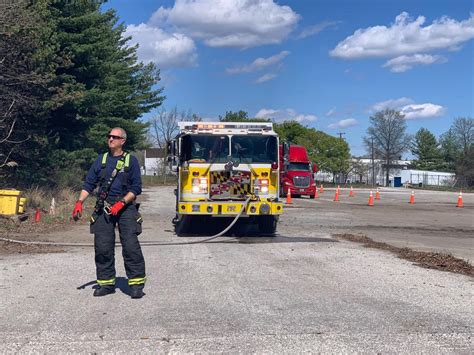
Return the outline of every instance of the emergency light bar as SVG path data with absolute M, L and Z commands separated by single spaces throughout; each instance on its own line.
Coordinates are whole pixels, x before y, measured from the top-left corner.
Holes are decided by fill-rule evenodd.
M 250 133 L 253 132 L 263 132 L 261 131 L 269 132 L 273 131 L 273 124 L 270 122 L 204 122 L 178 122 L 178 126 L 181 131 L 206 132 L 213 132 L 224 130 L 244 130 Z

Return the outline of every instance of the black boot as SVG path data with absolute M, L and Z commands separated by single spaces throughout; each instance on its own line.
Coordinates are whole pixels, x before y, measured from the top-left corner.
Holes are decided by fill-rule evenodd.
M 131 294 L 131 298 L 136 299 L 142 298 L 145 295 L 143 291 L 144 286 L 142 285 L 131 285 L 130 287 L 131 291 L 130 296 Z
M 104 286 L 100 286 L 96 289 L 94 291 L 93 296 L 99 297 L 114 293 L 115 293 L 115 286 L 113 285 L 108 285 Z

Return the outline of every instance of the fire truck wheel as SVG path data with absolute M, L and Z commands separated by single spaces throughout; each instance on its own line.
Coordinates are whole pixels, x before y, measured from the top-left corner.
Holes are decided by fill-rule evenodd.
M 314 199 L 315 198 L 315 194 L 311 195 L 309 195 L 310 200 L 311 199 Z
M 182 215 L 177 221 L 175 225 L 175 232 L 177 236 L 181 236 L 185 234 L 189 233 L 191 224 L 191 217 L 193 216 Z
M 259 216 L 258 219 L 259 232 L 263 234 L 269 234 L 273 235 L 276 231 L 277 225 L 277 221 L 278 221 L 276 216 Z

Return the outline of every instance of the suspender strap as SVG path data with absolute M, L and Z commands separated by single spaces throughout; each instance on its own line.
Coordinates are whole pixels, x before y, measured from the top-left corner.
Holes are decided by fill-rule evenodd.
M 106 164 L 108 153 L 105 153 L 102 158 L 101 167 L 102 170 L 99 193 L 95 208 L 95 210 L 98 214 L 103 209 L 105 200 L 107 199 L 111 186 L 117 175 L 120 170 L 124 169 L 124 171 L 128 170 L 128 165 L 130 160 L 130 156 L 128 153 L 124 153 L 120 159 L 118 160 L 115 168 L 112 172 L 111 176 L 105 182 L 106 168 Z

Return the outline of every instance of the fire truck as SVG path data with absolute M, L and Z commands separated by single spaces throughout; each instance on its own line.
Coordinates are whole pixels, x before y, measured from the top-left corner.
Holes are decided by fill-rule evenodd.
M 231 222 L 237 216 L 248 219 L 248 223 L 257 223 L 260 233 L 270 235 L 275 233 L 279 216 L 283 211 L 283 204 L 279 196 L 280 177 L 279 164 L 279 138 L 271 123 L 229 122 L 178 122 L 179 133 L 169 146 L 169 160 L 173 171 L 178 175 L 176 194 L 176 216 L 173 221 L 177 235 L 193 233 L 193 226 L 211 223 L 218 217 L 228 218 Z

